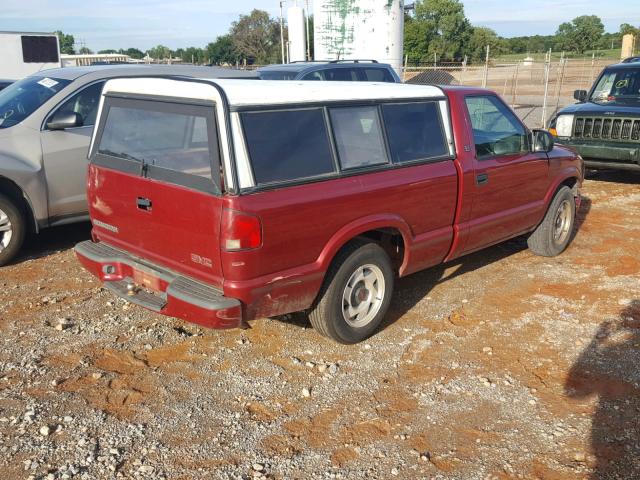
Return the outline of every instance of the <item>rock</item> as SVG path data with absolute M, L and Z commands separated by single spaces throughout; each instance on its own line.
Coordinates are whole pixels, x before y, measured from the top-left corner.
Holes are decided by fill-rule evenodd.
M 334 363 L 330 365 L 328 370 L 331 375 L 335 375 L 337 373 L 338 369 L 338 365 Z
M 311 395 L 311 391 L 310 389 L 305 387 L 305 388 L 302 389 L 302 396 L 306 398 L 310 397 Z
M 92 374 L 92 378 L 96 380 L 99 380 L 104 375 L 100 372 L 95 372 L 93 373 Z
M 324 373 L 327 369 L 327 365 L 325 364 L 319 364 L 318 366 L 318 370 L 320 373 Z
M 260 463 L 256 463 L 252 465 L 252 469 L 255 471 L 260 472 L 264 470 L 264 465 Z
M 49 426 L 45 425 L 40 427 L 39 432 L 42 436 L 47 437 L 51 432 Z
M 392 468 L 391 473 L 392 475 L 397 476 L 399 472 L 397 468 L 393 467 L 395 468 Z

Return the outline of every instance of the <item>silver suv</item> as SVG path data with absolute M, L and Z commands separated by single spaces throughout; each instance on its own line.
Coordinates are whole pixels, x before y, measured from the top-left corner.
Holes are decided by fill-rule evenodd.
M 47 227 L 88 220 L 88 211 L 85 191 L 88 148 L 98 109 L 101 92 L 106 80 L 117 77 L 158 76 L 213 78 L 259 78 L 252 72 L 212 67 L 130 65 L 113 65 L 55 69 L 47 70 L 18 81 L 0 92 L 0 266 L 10 261 L 19 251 L 28 231 L 36 232 Z

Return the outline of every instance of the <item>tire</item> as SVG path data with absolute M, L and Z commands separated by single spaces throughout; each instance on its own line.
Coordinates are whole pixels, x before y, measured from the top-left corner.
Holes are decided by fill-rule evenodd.
M 321 334 L 343 344 L 353 344 L 364 340 L 375 332 L 388 310 L 393 290 L 394 272 L 388 255 L 380 246 L 374 243 L 353 242 L 341 250 L 333 261 L 315 305 L 309 313 L 309 319 L 313 327 Z
M 548 257 L 556 256 L 563 252 L 571 241 L 575 222 L 576 207 L 574 195 L 569 187 L 563 186 L 556 193 L 543 220 L 534 231 L 527 239 L 528 246 L 531 251 L 537 255 Z
M 24 215 L 20 208 L 11 200 L 7 197 L 0 194 L 0 266 L 5 265 L 15 258 L 22 246 L 24 241 L 26 230 L 26 223 Z

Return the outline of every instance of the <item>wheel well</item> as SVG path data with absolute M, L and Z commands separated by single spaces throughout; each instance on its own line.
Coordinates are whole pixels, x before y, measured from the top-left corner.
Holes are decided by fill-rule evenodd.
M 575 177 L 571 177 L 566 179 L 560 184 L 559 188 L 562 186 L 566 186 L 570 188 L 575 197 L 578 193 L 577 189 L 578 183 L 578 179 Z
M 391 260 L 394 269 L 397 273 L 403 263 L 405 244 L 401 232 L 395 228 L 389 227 L 363 232 L 346 244 L 342 248 L 354 241 L 362 241 L 378 243 L 386 252 Z
M 0 177 L 0 194 L 4 195 L 15 202 L 16 206 L 21 210 L 26 217 L 29 231 L 33 232 L 36 228 L 33 212 L 22 191 L 14 182 L 4 177 Z

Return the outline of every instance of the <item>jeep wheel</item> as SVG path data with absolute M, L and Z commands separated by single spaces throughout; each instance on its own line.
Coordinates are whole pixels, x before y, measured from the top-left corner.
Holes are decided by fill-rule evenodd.
M 333 261 L 315 306 L 310 313 L 309 318 L 314 328 L 323 335 L 345 344 L 357 343 L 369 337 L 377 329 L 388 309 L 393 289 L 394 275 L 389 257 L 379 245 L 372 243 L 353 243 L 341 251 Z
M 553 257 L 563 252 L 569 244 L 572 236 L 575 220 L 576 208 L 575 199 L 569 187 L 563 186 L 557 192 L 542 222 L 530 236 L 527 241 L 529 247 L 535 254 L 548 257 Z
M 0 266 L 5 265 L 15 257 L 19 251 L 23 243 L 25 235 L 25 222 L 24 217 L 21 211 L 11 200 L 0 194 Z

